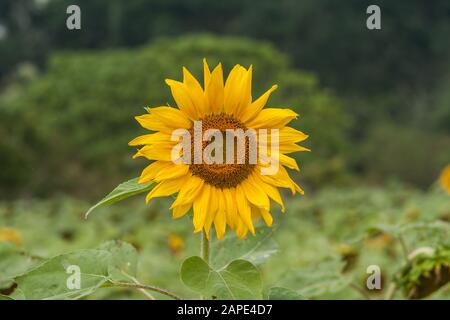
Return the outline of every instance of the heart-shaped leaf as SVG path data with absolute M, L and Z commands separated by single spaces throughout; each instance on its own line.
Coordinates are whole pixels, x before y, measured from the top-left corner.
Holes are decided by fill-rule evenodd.
M 103 285 L 107 284 L 110 280 L 122 280 L 121 272 L 134 276 L 133 272 L 136 270 L 136 254 L 134 249 L 128 244 L 121 242 L 108 242 L 99 249 L 79 250 L 51 258 L 38 266 L 15 279 L 17 287 L 11 297 L 18 299 L 78 299 L 90 294 Z
M 292 288 L 299 291 L 298 292 L 302 295 L 308 298 L 316 298 L 325 294 L 338 292 L 344 290 L 349 286 L 353 279 L 351 275 L 341 273 L 343 272 L 344 262 L 338 259 L 327 259 L 315 264 L 303 267 L 290 272 L 286 273 L 284 278 L 279 283 L 280 285 Z
M 257 229 L 255 236 L 248 237 L 245 239 L 239 239 L 233 234 L 231 234 L 223 239 L 224 240 L 214 242 L 211 249 L 214 254 L 212 258 L 211 265 L 217 269 L 222 268 L 234 260 L 239 259 L 244 259 L 256 265 L 260 265 L 267 261 L 272 256 L 278 252 L 278 244 L 272 239 L 273 229 L 263 227 Z
M 215 270 L 208 265 L 203 259 L 197 256 L 193 256 L 184 261 L 181 268 L 181 278 L 184 284 L 194 291 L 206 297 L 214 299 L 262 299 L 262 284 L 259 270 L 251 263 L 245 260 L 234 260 L 224 268 L 219 270 Z
M 18 275 L 24 272 L 33 266 L 36 262 L 30 257 L 23 253 L 21 249 L 11 243 L 7 242 L 2 242 L 4 243 L 0 243 L 0 289 L 9 288 L 13 283 L 13 278 Z

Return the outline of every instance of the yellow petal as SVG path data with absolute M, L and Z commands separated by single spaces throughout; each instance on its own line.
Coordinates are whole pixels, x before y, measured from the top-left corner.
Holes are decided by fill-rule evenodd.
M 181 187 L 185 182 L 186 178 L 184 175 L 183 177 L 167 180 L 165 180 L 161 182 L 152 189 L 149 193 L 146 198 L 146 202 L 148 203 L 151 199 L 158 197 L 163 197 L 172 195 L 174 193 L 178 192 Z
M 218 201 L 218 210 L 215 216 L 214 220 L 214 224 L 216 232 L 217 237 L 219 240 L 222 239 L 225 233 L 226 229 L 226 220 L 225 205 L 223 195 L 220 189 L 216 195 L 219 195 L 217 199 Z
M 255 232 L 253 224 L 251 217 L 251 208 L 244 191 L 241 185 L 238 185 L 236 189 L 236 202 L 238 210 L 239 215 L 242 220 L 246 226 L 250 231 L 253 235 Z
M 128 143 L 128 145 L 133 146 L 143 145 L 157 143 L 161 143 L 172 140 L 171 139 L 171 135 L 160 132 L 156 132 L 156 133 L 139 136 L 134 139 Z
M 279 152 L 282 153 L 288 154 L 290 153 L 304 151 L 312 151 L 306 147 L 300 146 L 294 143 L 286 144 L 281 144 L 280 142 L 279 148 Z
M 285 147 L 288 148 L 294 144 L 305 140 L 309 137 L 302 132 L 297 130 L 290 127 L 283 127 L 277 132 L 278 138 L 278 142 L 280 146 L 280 150 Z M 267 130 L 267 132 L 260 132 L 258 137 L 260 142 L 270 147 L 270 145 L 272 138 L 272 130 Z M 306 149 L 305 147 L 301 150 Z
M 183 81 L 185 85 L 188 90 L 188 93 L 195 109 L 197 110 L 196 114 L 200 117 L 206 114 L 207 112 L 204 94 L 203 90 L 201 86 L 195 77 L 189 72 L 187 68 L 183 67 Z
M 237 226 L 235 231 L 239 239 L 244 239 L 248 231 L 248 229 L 247 227 L 240 217 L 239 216 Z
M 189 171 L 189 166 L 184 164 L 175 164 L 171 162 L 169 167 L 159 170 L 156 174 L 154 180 L 157 182 L 164 180 L 166 180 L 176 178 L 187 175 Z
M 304 190 L 298 186 L 295 182 L 293 182 L 296 193 L 297 192 L 303 195 L 304 195 Z
M 172 164 L 171 162 L 165 161 L 156 161 L 149 165 L 143 170 L 139 179 L 139 183 L 146 183 L 152 181 L 155 177 L 158 172 L 165 169 L 166 168 L 170 168 Z
M 191 203 L 189 204 L 177 206 L 173 208 L 173 218 L 175 219 L 179 218 L 183 216 L 191 209 L 192 205 Z
M 219 210 L 221 211 L 218 211 L 215 217 L 214 224 L 216 232 L 217 237 L 220 241 L 222 239 L 226 231 L 226 216 L 224 211 L 223 210 Z
M 293 111 L 289 109 L 269 108 L 261 110 L 261 112 L 253 119 L 246 123 L 246 126 L 250 128 L 262 128 L 266 129 L 273 128 L 280 128 L 284 126 L 292 120 L 296 118 L 297 114 Z
M 266 183 L 256 174 L 254 174 L 254 178 L 257 182 L 259 186 L 261 186 L 264 191 L 268 196 L 270 198 L 274 201 L 281 206 L 281 211 L 285 213 L 285 207 L 283 201 L 279 192 L 277 188 L 271 185 Z
M 267 209 L 260 208 L 259 211 L 263 219 L 267 226 L 271 227 L 273 223 L 273 219 L 269 211 L 265 210 Z
M 146 109 L 158 118 L 168 127 L 176 129 L 180 128 L 184 128 L 188 129 L 192 127 L 192 122 L 178 109 L 166 106 L 150 108 Z
M 206 84 L 205 94 L 207 98 L 210 112 L 215 113 L 219 113 L 223 110 L 224 100 L 224 89 L 223 74 L 222 65 L 218 64 L 211 74 L 210 81 Z
M 302 132 L 291 127 L 284 127 L 279 130 L 279 138 L 280 144 L 287 143 L 295 143 L 303 141 L 307 139 L 308 135 Z
M 207 85 L 209 84 L 211 76 L 211 72 L 208 65 L 206 58 L 203 59 L 204 75 L 204 87 L 206 92 Z
M 279 154 L 279 160 L 280 164 L 285 166 L 289 168 L 294 170 L 299 171 L 299 168 L 295 159 L 290 157 L 283 154 Z
M 235 112 L 236 117 L 239 119 L 244 112 L 251 105 L 252 97 L 251 93 L 252 87 L 252 64 L 247 71 L 244 79 L 243 80 L 243 86 L 241 90 L 240 89 L 241 95 L 240 100 Z
M 180 177 L 188 174 L 189 166 L 182 164 L 175 164 L 170 161 L 155 161 L 144 169 L 139 179 L 139 183 L 146 183 L 152 181 L 161 182 L 159 181 Z
M 215 217 L 219 208 L 218 209 L 217 197 L 218 199 L 218 194 L 220 191 L 216 188 L 211 186 L 210 191 L 210 195 L 208 211 L 206 215 L 205 221 L 203 229 L 205 232 L 208 239 L 209 239 L 209 232 L 212 224 L 215 219 Z
M 187 88 L 184 83 L 169 79 L 166 79 L 166 82 L 169 86 L 171 90 L 174 99 L 176 103 L 180 110 L 192 120 L 197 120 L 198 116 L 197 111 L 191 99 Z
M 266 104 L 272 92 L 276 90 L 279 87 L 276 85 L 274 85 L 267 91 L 251 104 L 251 105 L 244 109 L 244 111 L 241 116 L 241 121 L 245 123 L 246 122 L 253 119 L 255 117 L 256 117 Z
M 221 191 L 223 191 L 224 198 L 226 211 L 227 221 L 229 226 L 234 230 L 235 230 L 238 222 L 239 217 L 238 215 L 235 197 L 235 188 L 225 188 Z
M 137 151 L 137 153 L 132 157 L 134 158 L 141 157 L 145 157 L 150 160 L 172 161 L 171 162 L 178 159 L 172 159 L 172 152 L 173 148 L 175 145 L 175 143 L 165 143 L 161 144 L 159 143 L 157 144 L 147 145 Z
M 259 177 L 265 182 L 271 185 L 278 187 L 289 188 L 294 195 L 297 190 L 296 185 L 289 176 L 285 168 L 281 166 L 280 166 L 277 173 L 276 173 L 272 175 L 260 175 Z
M 247 77 L 247 73 L 246 69 L 239 65 L 236 65 L 231 71 L 225 83 L 224 92 L 224 109 L 225 113 L 234 115 L 237 109 L 238 108 L 243 97 L 242 88 L 245 81 Z
M 254 205 L 259 208 L 264 208 L 267 210 L 271 209 L 270 208 L 270 203 L 269 199 L 263 189 L 258 185 L 257 181 L 250 176 L 245 180 L 246 181 L 241 182 L 241 186 L 245 193 L 246 197 L 248 200 L 250 202 Z
M 195 176 L 190 176 L 185 185 L 182 186 L 176 200 L 175 201 L 172 205 L 172 208 L 173 207 L 190 203 L 193 203 L 195 199 L 199 193 L 202 189 L 204 182 L 204 180 Z
M 198 232 L 202 230 L 205 222 L 206 216 L 208 214 L 210 198 L 210 194 L 211 186 L 208 184 L 204 184 L 199 193 L 199 195 L 195 200 L 193 207 L 194 213 L 193 221 L 194 227 L 195 232 Z
M 155 131 L 159 131 L 163 132 L 167 134 L 171 134 L 173 130 L 174 129 L 163 122 L 162 122 L 160 118 L 153 114 L 147 114 L 143 115 L 137 116 L 135 118 L 142 127 L 148 130 Z

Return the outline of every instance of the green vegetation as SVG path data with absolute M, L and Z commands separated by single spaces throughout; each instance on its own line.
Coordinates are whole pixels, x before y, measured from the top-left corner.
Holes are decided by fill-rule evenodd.
M 372 1 L 288 0 L 247 0 L 212 1 L 208 0 L 100 0 L 56 1 L 8 0 L 0 2 L 0 299 L 47 298 L 175 298 L 141 284 L 169 288 L 180 298 L 229 297 L 282 299 L 365 298 L 449 299 L 450 261 L 450 197 L 434 184 L 441 169 L 450 162 L 450 18 L 449 0 L 427 2 L 418 0 L 378 1 L 382 14 L 382 30 L 370 31 L 365 28 L 366 8 Z M 293 125 L 310 136 L 304 145 L 313 151 L 297 156 L 302 171 L 292 177 L 306 190 L 306 196 L 289 199 L 285 215 L 274 212 L 276 224 L 272 229 L 258 227 L 256 236 L 239 241 L 229 233 L 223 241 L 212 241 L 210 262 L 197 258 L 201 235 L 193 235 L 189 217 L 172 221 L 167 198 L 145 206 L 141 196 L 108 206 L 113 203 L 148 190 L 154 185 L 135 186 L 135 178 L 148 161 L 130 159 L 135 150 L 126 143 L 145 131 L 132 119 L 148 106 L 174 105 L 165 78 L 182 79 L 181 66 L 186 66 L 201 80 L 203 57 L 212 65 L 222 62 L 226 74 L 234 64 L 254 65 L 254 98 L 276 83 L 280 87 L 269 99 L 269 107 L 289 107 L 300 115 Z M 59 267 L 74 259 L 83 261 L 83 281 L 88 284 L 83 290 L 68 292 L 63 280 L 68 276 Z M 76 2 L 82 8 L 82 29 L 76 32 L 65 29 L 66 7 Z M 366 290 L 367 266 L 379 265 L 382 272 L 382 291 Z M 125 180 L 123 184 L 94 206 L 94 202 Z M 202 276 L 191 272 L 193 267 L 202 270 Z M 96 211 L 84 218 L 90 207 Z
M 374 264 L 380 266 L 382 274 L 382 290 L 363 290 L 363 294 L 375 299 L 385 297 L 390 283 L 401 280 L 393 298 L 407 298 L 409 293 L 404 284 L 406 280 L 417 286 L 429 272 L 423 260 L 433 260 L 432 269 L 443 265 L 445 249 L 439 249 L 434 257 L 419 254 L 411 265 L 406 263 L 401 241 L 409 254 L 421 247 L 443 248 L 449 245 L 450 233 L 449 219 L 450 198 L 438 188 L 422 192 L 395 185 L 384 190 L 379 188 L 343 189 L 330 189 L 289 200 L 286 214 L 276 213 L 277 225 L 273 228 L 259 227 L 257 237 L 250 236 L 244 241 L 239 241 L 230 232 L 223 241 L 212 240 L 210 269 L 220 270 L 236 259 L 244 259 L 250 262 L 248 273 L 255 267 L 261 270 L 264 296 L 270 293 L 274 299 L 281 294 L 297 298 L 365 298 L 358 290 L 365 287 L 367 266 Z M 23 245 L 18 247 L 6 242 L 0 243 L 1 256 L 0 265 L 1 271 L 0 286 L 3 293 L 11 286 L 10 280 L 44 259 L 54 257 L 45 264 L 18 279 L 19 288 L 25 296 L 37 294 L 33 288 L 37 286 L 46 288 L 52 284 L 46 280 L 33 279 L 32 274 L 38 272 L 40 268 L 51 268 L 52 264 L 66 255 L 94 254 L 102 256 L 106 264 L 111 257 L 112 244 L 100 245 L 110 239 L 120 239 L 134 245 L 135 250 L 125 244 L 118 244 L 115 267 L 94 271 L 106 277 L 88 287 L 93 290 L 97 287 L 106 285 L 107 281 L 126 281 L 131 274 L 141 283 L 167 288 L 184 298 L 196 298 L 199 294 L 223 295 L 213 291 L 193 280 L 185 280 L 186 286 L 182 283 L 179 274 L 179 265 L 187 257 L 198 254 L 201 234 L 193 235 L 190 217 L 173 221 L 168 210 L 169 201 L 156 201 L 152 207 L 145 206 L 143 197 L 139 196 L 134 200 L 126 200 L 120 204 L 98 209 L 86 220 L 82 219 L 90 204 L 63 197 L 48 201 L 26 200 L 2 203 L 0 207 L 0 224 L 15 228 L 23 237 Z M 145 298 L 136 289 L 106 288 L 94 291 L 88 298 Z M 428 298 L 449 298 L 450 292 L 445 287 L 422 296 Z M 248 290 L 237 292 L 238 296 L 249 294 L 261 286 L 260 280 L 248 279 Z M 170 246 L 169 237 L 174 234 L 181 237 L 184 243 L 181 247 Z M 126 261 L 139 261 L 124 265 L 122 255 L 128 253 Z M 96 268 L 103 268 L 96 257 Z M 52 294 L 51 291 L 41 290 L 41 294 Z M 155 292 L 155 298 L 166 297 Z M 74 292 L 81 296 L 90 292 Z M 24 298 L 16 292 L 14 298 Z M 53 293 L 63 294 L 67 289 Z M 29 208 L 33 208 L 33 214 L 29 214 Z M 216 283 L 215 289 L 222 287 Z
M 0 186 L 8 189 L 7 199 L 15 191 L 19 194 L 30 193 L 41 196 L 59 192 L 66 192 L 96 198 L 107 192 L 114 185 L 134 175 L 145 164 L 131 159 L 134 150 L 126 146 L 129 140 L 143 132 L 132 118 L 143 113 L 145 106 L 173 105 L 169 89 L 164 82 L 165 78 L 181 79 L 181 66 L 187 66 L 198 76 L 202 70 L 202 58 L 206 57 L 211 64 L 222 62 L 226 71 L 236 62 L 248 66 L 253 63 L 255 71 L 254 93 L 256 97 L 276 83 L 280 88 L 269 102 L 271 106 L 287 106 L 295 109 L 301 118 L 293 124 L 312 136 L 310 147 L 314 150 L 313 154 L 305 156 L 305 173 L 310 172 L 311 180 L 318 180 L 331 171 L 342 170 L 344 161 L 340 155 L 346 147 L 345 132 L 349 125 L 348 118 L 343 112 L 341 103 L 332 93 L 319 87 L 317 79 L 311 74 L 292 69 L 288 59 L 271 45 L 237 38 L 219 38 L 205 35 L 170 39 L 162 39 L 142 48 L 129 50 L 56 54 L 50 60 L 48 72 L 31 80 L 11 101 L 6 102 L 0 110 L 3 131 L 14 139 L 0 140 L 0 151 L 5 153 L 7 169 L 2 170 Z M 329 166 L 324 164 L 331 162 L 339 164 Z
M 365 28 L 366 9 L 371 1 L 347 1 L 338 5 L 332 0 L 282 1 L 262 0 L 256 6 L 252 0 L 217 2 L 205 0 L 138 0 L 128 3 L 118 0 L 77 0 L 83 12 L 82 30 L 73 33 L 64 27 L 69 0 L 49 1 L 7 0 L 0 3 L 0 23 L 8 28 L 6 37 L 0 41 L 0 157 L 0 190 L 9 197 L 26 194 L 51 195 L 56 191 L 69 192 L 85 197 L 86 186 L 91 186 L 91 194 L 99 196 L 124 179 L 136 168 L 122 147 L 138 129 L 129 119 L 146 105 L 170 102 L 167 89 L 162 80 L 166 77 L 179 77 L 182 63 L 199 72 L 201 59 L 206 55 L 212 64 L 221 61 L 228 67 L 233 63 L 253 64 L 258 73 L 258 93 L 274 82 L 281 85 L 272 103 L 281 102 L 298 109 L 303 120 L 298 125 L 311 135 L 312 155 L 305 155 L 305 179 L 316 187 L 325 182 L 348 182 L 348 175 L 355 175 L 379 184 L 393 178 L 424 188 L 429 186 L 450 157 L 449 121 L 450 47 L 447 40 L 450 27 L 448 0 L 425 3 L 419 0 L 379 1 L 382 12 L 382 30 L 370 31 Z M 192 34 L 207 32 L 216 36 L 191 37 Z

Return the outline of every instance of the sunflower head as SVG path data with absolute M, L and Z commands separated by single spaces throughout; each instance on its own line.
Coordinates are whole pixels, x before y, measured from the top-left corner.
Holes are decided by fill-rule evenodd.
M 291 179 L 285 167 L 299 171 L 298 164 L 288 154 L 295 152 L 309 150 L 296 144 L 308 138 L 305 134 L 286 125 L 298 115 L 290 109 L 265 108 L 268 99 L 277 86 L 273 86 L 257 99 L 252 99 L 252 65 L 247 69 L 239 65 L 233 67 L 225 82 L 221 63 L 211 71 L 205 59 L 203 87 L 187 69 L 183 67 L 183 81 L 166 80 L 176 103 L 177 107 L 165 106 L 147 108 L 147 114 L 136 117 L 141 126 L 153 132 L 133 139 L 129 144 L 133 146 L 142 146 L 133 157 L 144 157 L 152 161 L 142 172 L 139 182 L 144 183 L 152 181 L 158 184 L 146 196 L 147 203 L 153 198 L 178 194 L 171 207 L 174 218 L 179 218 L 193 208 L 193 221 L 195 233 L 204 230 L 208 237 L 210 229 L 213 224 L 220 240 L 225 234 L 227 227 L 235 231 L 239 238 L 245 237 L 249 230 L 254 235 L 254 219 L 261 217 L 268 226 L 272 226 L 271 202 L 276 202 L 284 213 L 284 205 L 278 188 L 288 188 L 293 193 L 303 193 L 302 189 Z
M 450 164 L 443 169 L 440 175 L 440 178 L 439 178 L 441 185 L 448 194 L 450 194 Z

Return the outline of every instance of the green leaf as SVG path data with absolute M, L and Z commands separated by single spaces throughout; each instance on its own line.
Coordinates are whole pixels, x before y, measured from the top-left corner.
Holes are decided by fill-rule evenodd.
M 420 221 L 418 222 L 394 225 L 379 224 L 366 230 L 366 233 L 370 236 L 382 232 L 390 235 L 395 238 L 404 237 L 408 244 L 416 246 L 425 245 L 438 246 L 442 244 L 450 245 L 449 238 L 450 240 L 450 224 L 443 221 Z
M 3 300 L 14 300 L 14 299 L 8 296 L 7 296 L 0 294 L 0 301 Z
M 112 255 L 106 250 L 93 250 L 81 250 L 52 258 L 31 271 L 23 275 L 16 278 L 16 282 L 21 293 L 25 299 L 75 299 L 80 298 L 89 294 L 108 281 L 108 266 Z M 69 289 L 67 283 L 74 274 L 66 272 L 70 266 L 75 266 L 79 267 L 80 273 L 80 289 Z M 14 292 L 13 297 L 15 296 L 16 292 Z
M 78 299 L 90 294 L 103 285 L 107 284 L 110 280 L 124 279 L 118 275 L 123 271 L 128 273 L 135 271 L 136 265 L 135 257 L 131 253 L 130 245 L 122 242 L 108 242 L 98 249 L 80 250 L 57 256 L 46 261 L 40 265 L 26 273 L 16 278 L 17 288 L 12 295 L 13 298 L 22 299 Z M 72 280 L 76 277 L 78 272 L 80 277 L 80 288 L 70 286 Z
M 29 269 L 34 263 L 33 259 L 25 254 L 16 246 L 9 242 L 2 242 L 0 245 L 0 289 L 6 288 L 10 287 L 13 283 L 13 278 Z
M 282 285 L 297 290 L 300 294 L 308 298 L 315 298 L 325 294 L 338 292 L 348 287 L 353 279 L 350 275 L 343 274 L 342 270 L 344 266 L 344 262 L 338 259 L 328 259 L 315 264 L 297 269 L 293 272 L 287 273 L 284 279 L 278 283 Z
M 114 190 L 92 207 L 86 212 L 85 217 L 87 218 L 90 213 L 95 209 L 101 207 L 107 206 L 125 199 L 138 194 L 148 191 L 153 187 L 153 182 L 142 184 L 138 183 L 139 178 L 134 178 L 118 185 Z
M 238 239 L 234 234 L 230 234 L 222 240 L 214 242 L 211 251 L 215 253 L 212 258 L 211 265 L 217 269 L 222 268 L 234 260 L 239 259 L 244 259 L 256 265 L 260 265 L 267 261 L 272 256 L 278 252 L 278 244 L 272 239 L 273 229 L 263 227 L 256 230 L 255 236 L 250 236 L 245 239 Z
M 305 298 L 301 295 L 295 291 L 287 288 L 281 287 L 273 287 L 268 290 L 267 296 L 268 300 L 305 300 Z
M 130 281 L 130 279 L 136 275 L 137 271 L 138 255 L 136 249 L 132 245 L 125 242 L 119 241 L 108 241 L 100 246 L 99 249 L 107 250 L 112 254 L 111 261 L 109 265 L 108 272 L 111 279 L 115 281 Z
M 259 270 L 251 263 L 245 260 L 234 260 L 224 268 L 219 270 L 215 270 L 208 265 L 203 259 L 197 256 L 193 256 L 186 259 L 183 263 L 181 269 L 181 278 L 184 284 L 192 290 L 208 298 L 217 299 L 262 299 L 262 284 Z

